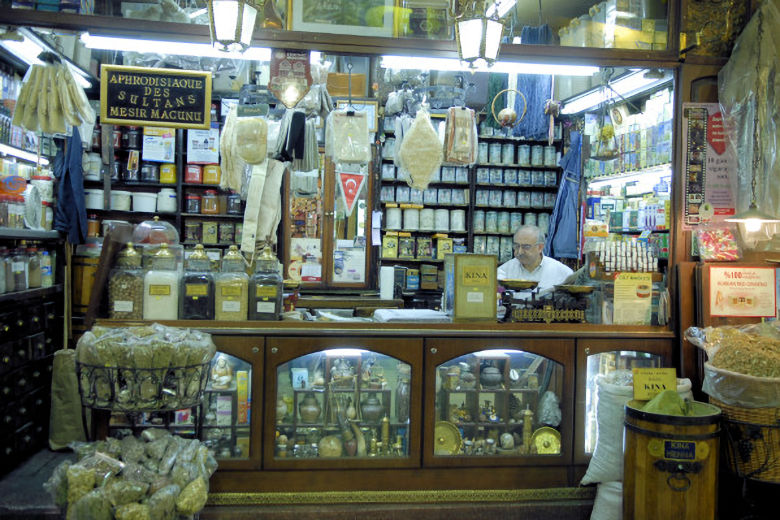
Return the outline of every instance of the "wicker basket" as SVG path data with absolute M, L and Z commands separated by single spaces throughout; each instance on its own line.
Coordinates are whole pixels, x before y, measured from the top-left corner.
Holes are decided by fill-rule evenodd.
M 198 406 L 201 402 L 207 384 L 210 363 L 196 365 L 158 369 L 150 369 L 98 366 L 76 362 L 76 368 L 82 405 L 91 408 L 125 412 L 170 411 Z
M 773 483 L 780 483 L 780 408 L 746 408 L 729 405 L 710 397 L 711 403 L 721 408 L 723 412 L 723 454 L 730 470 L 739 477 Z

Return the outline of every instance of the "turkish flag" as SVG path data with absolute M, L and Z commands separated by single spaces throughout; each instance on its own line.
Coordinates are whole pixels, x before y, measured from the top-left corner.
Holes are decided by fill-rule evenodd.
M 345 205 L 347 215 L 351 215 L 354 209 L 355 204 L 361 191 L 367 176 L 359 173 L 351 173 L 339 172 L 338 174 L 342 197 Z
M 707 133 L 707 140 L 710 145 L 717 154 L 721 155 L 725 152 L 727 136 L 725 130 L 723 116 L 720 111 L 708 116 Z

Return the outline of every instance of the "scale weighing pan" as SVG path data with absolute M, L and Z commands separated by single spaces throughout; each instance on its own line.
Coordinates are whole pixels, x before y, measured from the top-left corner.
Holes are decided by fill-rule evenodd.
M 516 291 L 523 290 L 528 290 L 536 288 L 538 286 L 538 282 L 529 280 L 513 279 L 508 279 L 504 280 L 499 280 L 498 283 L 508 289 Z

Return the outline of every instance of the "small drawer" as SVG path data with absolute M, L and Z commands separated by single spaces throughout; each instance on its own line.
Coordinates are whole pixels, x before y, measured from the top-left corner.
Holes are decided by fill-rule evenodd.
M 15 330 L 13 326 L 15 319 L 15 312 L 5 312 L 0 314 L 0 342 L 4 343 L 10 341 L 15 338 Z
M 42 305 L 42 313 L 44 320 L 44 330 L 51 334 L 55 334 L 58 332 L 53 329 L 55 320 L 61 322 L 62 316 L 62 312 L 61 308 L 58 304 L 58 302 L 52 301 L 51 302 L 47 302 Z M 59 331 L 61 333 L 61 325 Z
M 13 341 L 11 342 L 7 342 L 0 344 L 0 375 L 6 374 L 15 368 L 16 360 L 14 354 L 18 342 Z
M 29 346 L 29 341 L 26 339 L 15 341 L 15 348 L 13 352 L 13 356 L 15 360 L 15 368 L 26 364 L 31 360 L 31 352 Z
M 39 371 L 35 370 L 31 367 L 24 367 L 16 372 L 16 377 L 13 382 L 12 392 L 16 395 L 22 395 L 30 391 L 35 388 L 32 374 L 36 373 L 35 379 L 40 381 L 40 376 Z
M 43 306 L 30 306 L 22 311 L 26 317 L 27 327 L 26 334 L 35 334 L 44 330 L 45 324 L 45 315 Z
M 18 427 L 17 420 L 18 416 L 16 412 L 16 408 L 15 403 L 9 403 L 8 405 L 0 416 L 0 430 L 4 432 L 10 432 L 15 431 Z
M 16 440 L 16 448 L 17 452 L 20 456 L 25 457 L 33 452 L 36 447 L 36 440 L 32 423 L 29 423 L 18 430 L 15 436 Z
M 13 338 L 20 338 L 29 334 L 30 321 L 29 317 L 26 313 L 26 309 L 15 312 L 10 324 Z
M 30 356 L 33 361 L 44 357 L 48 354 L 47 339 L 44 332 L 40 332 L 33 335 L 28 338 Z

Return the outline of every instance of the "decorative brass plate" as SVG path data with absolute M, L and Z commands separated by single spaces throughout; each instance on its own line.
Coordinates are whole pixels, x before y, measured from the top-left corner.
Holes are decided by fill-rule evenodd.
M 456 455 L 460 450 L 462 439 L 459 429 L 452 423 L 447 421 L 437 421 L 435 425 L 434 436 L 434 455 Z
M 545 426 L 538 429 L 533 433 L 531 440 L 531 444 L 536 447 L 537 454 L 560 454 L 561 448 L 560 432 L 559 432 L 553 428 Z

